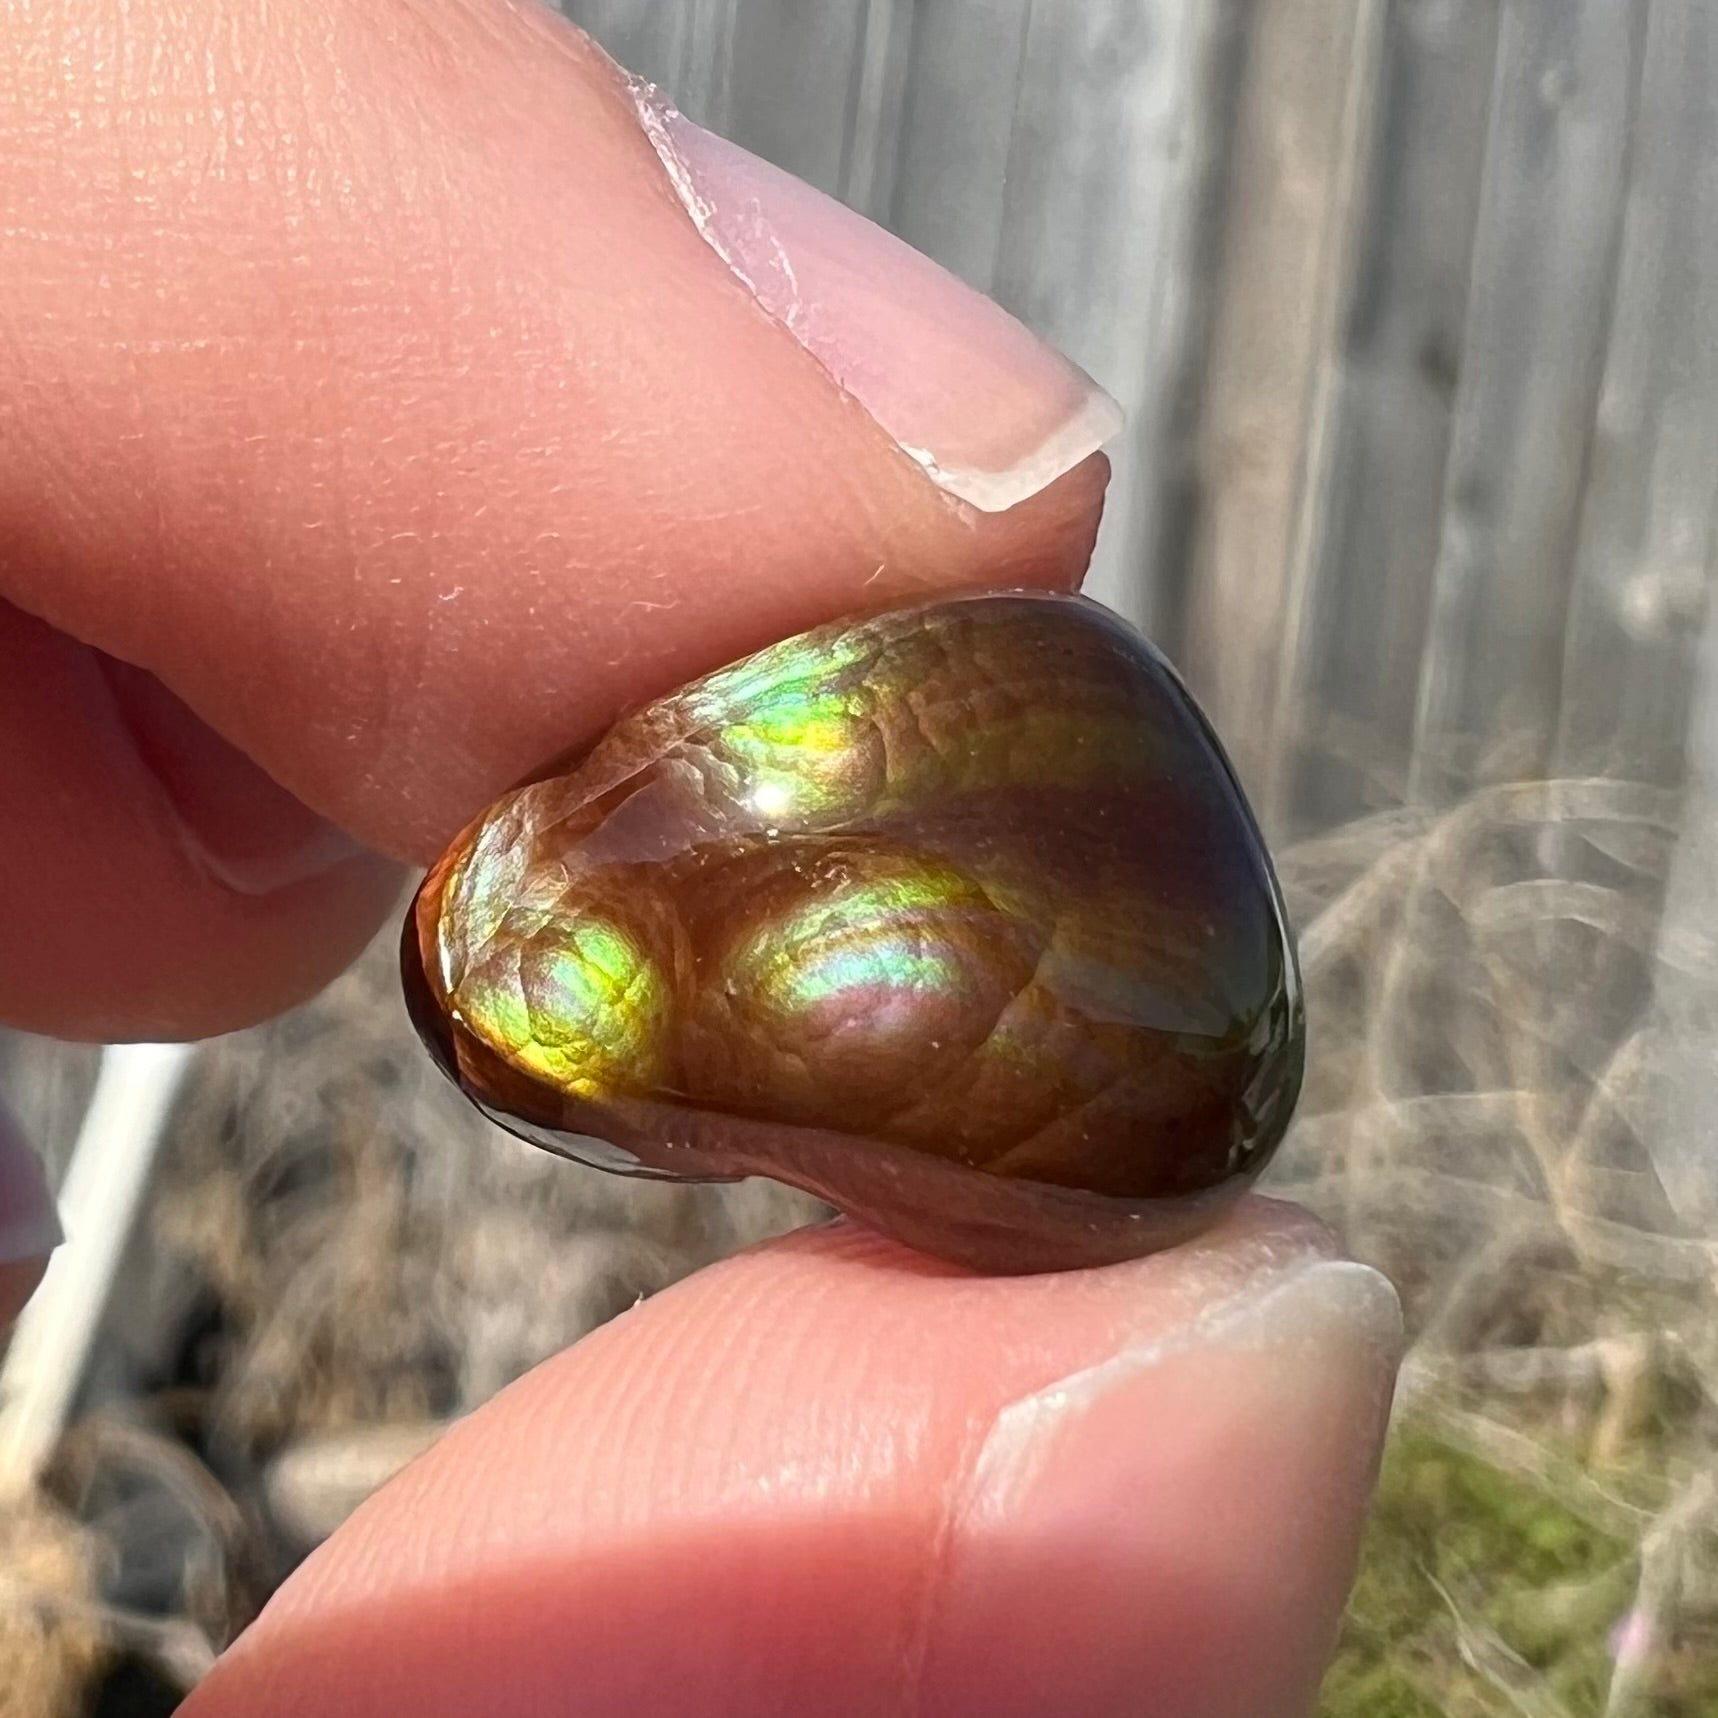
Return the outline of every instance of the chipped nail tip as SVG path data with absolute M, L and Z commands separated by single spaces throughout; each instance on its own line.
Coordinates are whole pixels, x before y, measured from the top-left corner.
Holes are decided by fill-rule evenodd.
M 827 195 L 683 117 L 650 83 L 626 79 L 642 127 L 696 229 L 758 303 L 942 490 L 982 512 L 1004 511 L 1040 491 L 1104 446 L 1122 428 L 1122 409 L 1086 373 L 996 304 L 902 240 Z
M 1342 1364 L 1356 1363 L 1383 1378 L 1393 1373 L 1403 1348 L 1403 1315 L 1396 1289 L 1380 1271 L 1349 1259 L 1305 1255 L 1265 1271 L 1234 1294 L 1199 1310 L 1189 1321 L 1158 1333 L 1036 1393 L 1028 1402 L 1066 1412 L 1105 1394 L 1114 1385 L 1186 1355 L 1219 1351 L 1253 1353 L 1302 1351 L 1309 1357 L 1336 1352 Z

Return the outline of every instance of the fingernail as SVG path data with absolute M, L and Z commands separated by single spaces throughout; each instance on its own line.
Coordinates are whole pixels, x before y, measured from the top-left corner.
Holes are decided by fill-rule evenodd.
M 371 857 L 366 849 L 304 805 L 208 725 L 151 673 L 105 655 L 97 659 L 113 698 L 116 714 L 142 765 L 161 792 L 183 843 L 201 869 L 237 894 L 263 896 L 326 873 L 350 861 Z
M 26 1141 L 23 1132 L 4 1104 L 0 1104 L 0 1266 L 45 1260 L 64 1239 L 55 1204 L 42 1163 Z
M 1096 450 L 1122 427 L 1121 409 L 1090 377 L 994 303 L 899 239 L 803 182 L 685 119 L 649 84 L 628 80 L 643 126 L 699 232 L 759 301 L 940 487 L 984 512 L 1002 511 L 1036 493 Z
M 1193 1717 L 1309 1711 L 1339 1624 L 1376 1473 L 1402 1341 L 1401 1307 L 1387 1279 L 1361 1264 L 1325 1259 L 1291 1265 L 1193 1321 L 1005 1408 L 985 1440 L 951 1539 L 948 1595 L 937 1630 L 937 1698 L 960 1710 L 959 1696 L 1021 1688 L 1020 1711 L 1038 1711 L 1040 1666 L 1080 1664 L 1086 1681 L 1061 1710 L 1128 1711 L 1127 1678 L 1152 1677 L 1152 1709 Z

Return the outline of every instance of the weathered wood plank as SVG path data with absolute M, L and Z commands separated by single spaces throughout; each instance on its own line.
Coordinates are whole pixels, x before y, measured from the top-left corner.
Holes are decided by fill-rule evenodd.
M 1490 129 L 1457 396 L 1410 786 L 1414 798 L 1437 804 L 1480 780 L 1541 772 L 1548 765 L 1557 727 L 1562 659 L 1581 494 L 1605 354 L 1646 14 L 1645 0 L 1509 0 L 1502 17 Z
M 1499 21 L 1499 0 L 1451 0 L 1444 4 L 1391 4 L 1384 17 L 1378 93 L 1369 134 L 1361 140 L 1363 188 L 1330 407 L 1330 446 L 1322 502 L 1307 501 L 1306 568 L 1293 673 L 1282 683 L 1276 736 L 1284 754 L 1272 773 L 1278 823 L 1317 830 L 1402 800 L 1409 772 L 1431 581 L 1439 543 L 1445 470 L 1451 436 Z
M 1614 773 L 1671 785 L 1679 779 L 1718 520 L 1718 91 L 1718 14 L 1700 0 L 1658 0 L 1651 12 L 1606 366 L 1585 478 L 1570 619 L 1564 651 L 1557 767 L 1562 773 Z
M 1307 499 L 1321 497 L 1328 425 L 1327 375 L 1345 292 L 1357 198 L 1355 159 L 1375 91 L 1382 11 L 1368 0 L 1265 0 L 1248 10 L 1245 55 L 1223 214 L 1223 234 L 1213 278 L 1211 335 L 1195 440 L 1197 507 L 1188 546 L 1185 632 L 1172 647 L 1227 740 L 1240 772 L 1255 795 L 1266 798 L 1279 752 L 1276 731 L 1284 675 L 1290 676 L 1303 574 L 1310 563 L 1302 547 Z

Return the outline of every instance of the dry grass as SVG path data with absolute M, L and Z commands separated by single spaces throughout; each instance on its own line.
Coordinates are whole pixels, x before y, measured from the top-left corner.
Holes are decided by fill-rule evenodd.
M 96 1608 L 95 1557 L 89 1535 L 59 1510 L 42 1500 L 25 1507 L 7 1507 L 0 1519 L 0 1667 L 0 1718 L 34 1718 L 74 1711 L 88 1681 L 109 1652 L 109 1630 Z
M 1701 1071 L 1705 1018 L 1687 999 L 1703 987 L 1709 1013 L 1718 988 L 1665 909 L 1679 830 L 1675 796 L 1616 781 L 1565 781 L 1491 788 L 1442 818 L 1385 817 L 1286 854 L 1283 871 L 1302 939 L 1315 1044 L 1307 1101 L 1271 1179 L 1337 1222 L 1356 1249 L 1402 1285 L 1414 1334 L 1384 1486 L 1341 1656 L 1326 1692 L 1328 1718 L 1433 1718 L 1439 1714 L 1707 1718 L 1718 1713 L 1718 1246 L 1709 1222 L 1718 1156 L 1690 1162 L 1685 1105 L 1701 1095 L 1674 1085 Z

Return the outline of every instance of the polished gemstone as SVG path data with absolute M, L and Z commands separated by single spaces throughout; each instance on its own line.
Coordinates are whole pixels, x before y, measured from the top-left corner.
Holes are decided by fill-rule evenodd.
M 407 995 L 420 1033 L 464 1092 L 509 1129 L 570 1156 L 628 1173 L 693 1178 L 771 1175 L 916 1248 L 991 1271 L 1056 1269 L 1133 1257 L 1194 1234 L 1255 1178 L 1286 1129 L 1302 1081 L 1303 1025 L 1294 950 L 1266 848 L 1215 735 L 1166 661 L 1114 615 L 1081 597 L 1009 593 L 950 599 L 825 627 L 760 652 L 626 717 L 593 747 L 507 794 L 461 835 L 423 882 L 403 939 Z

